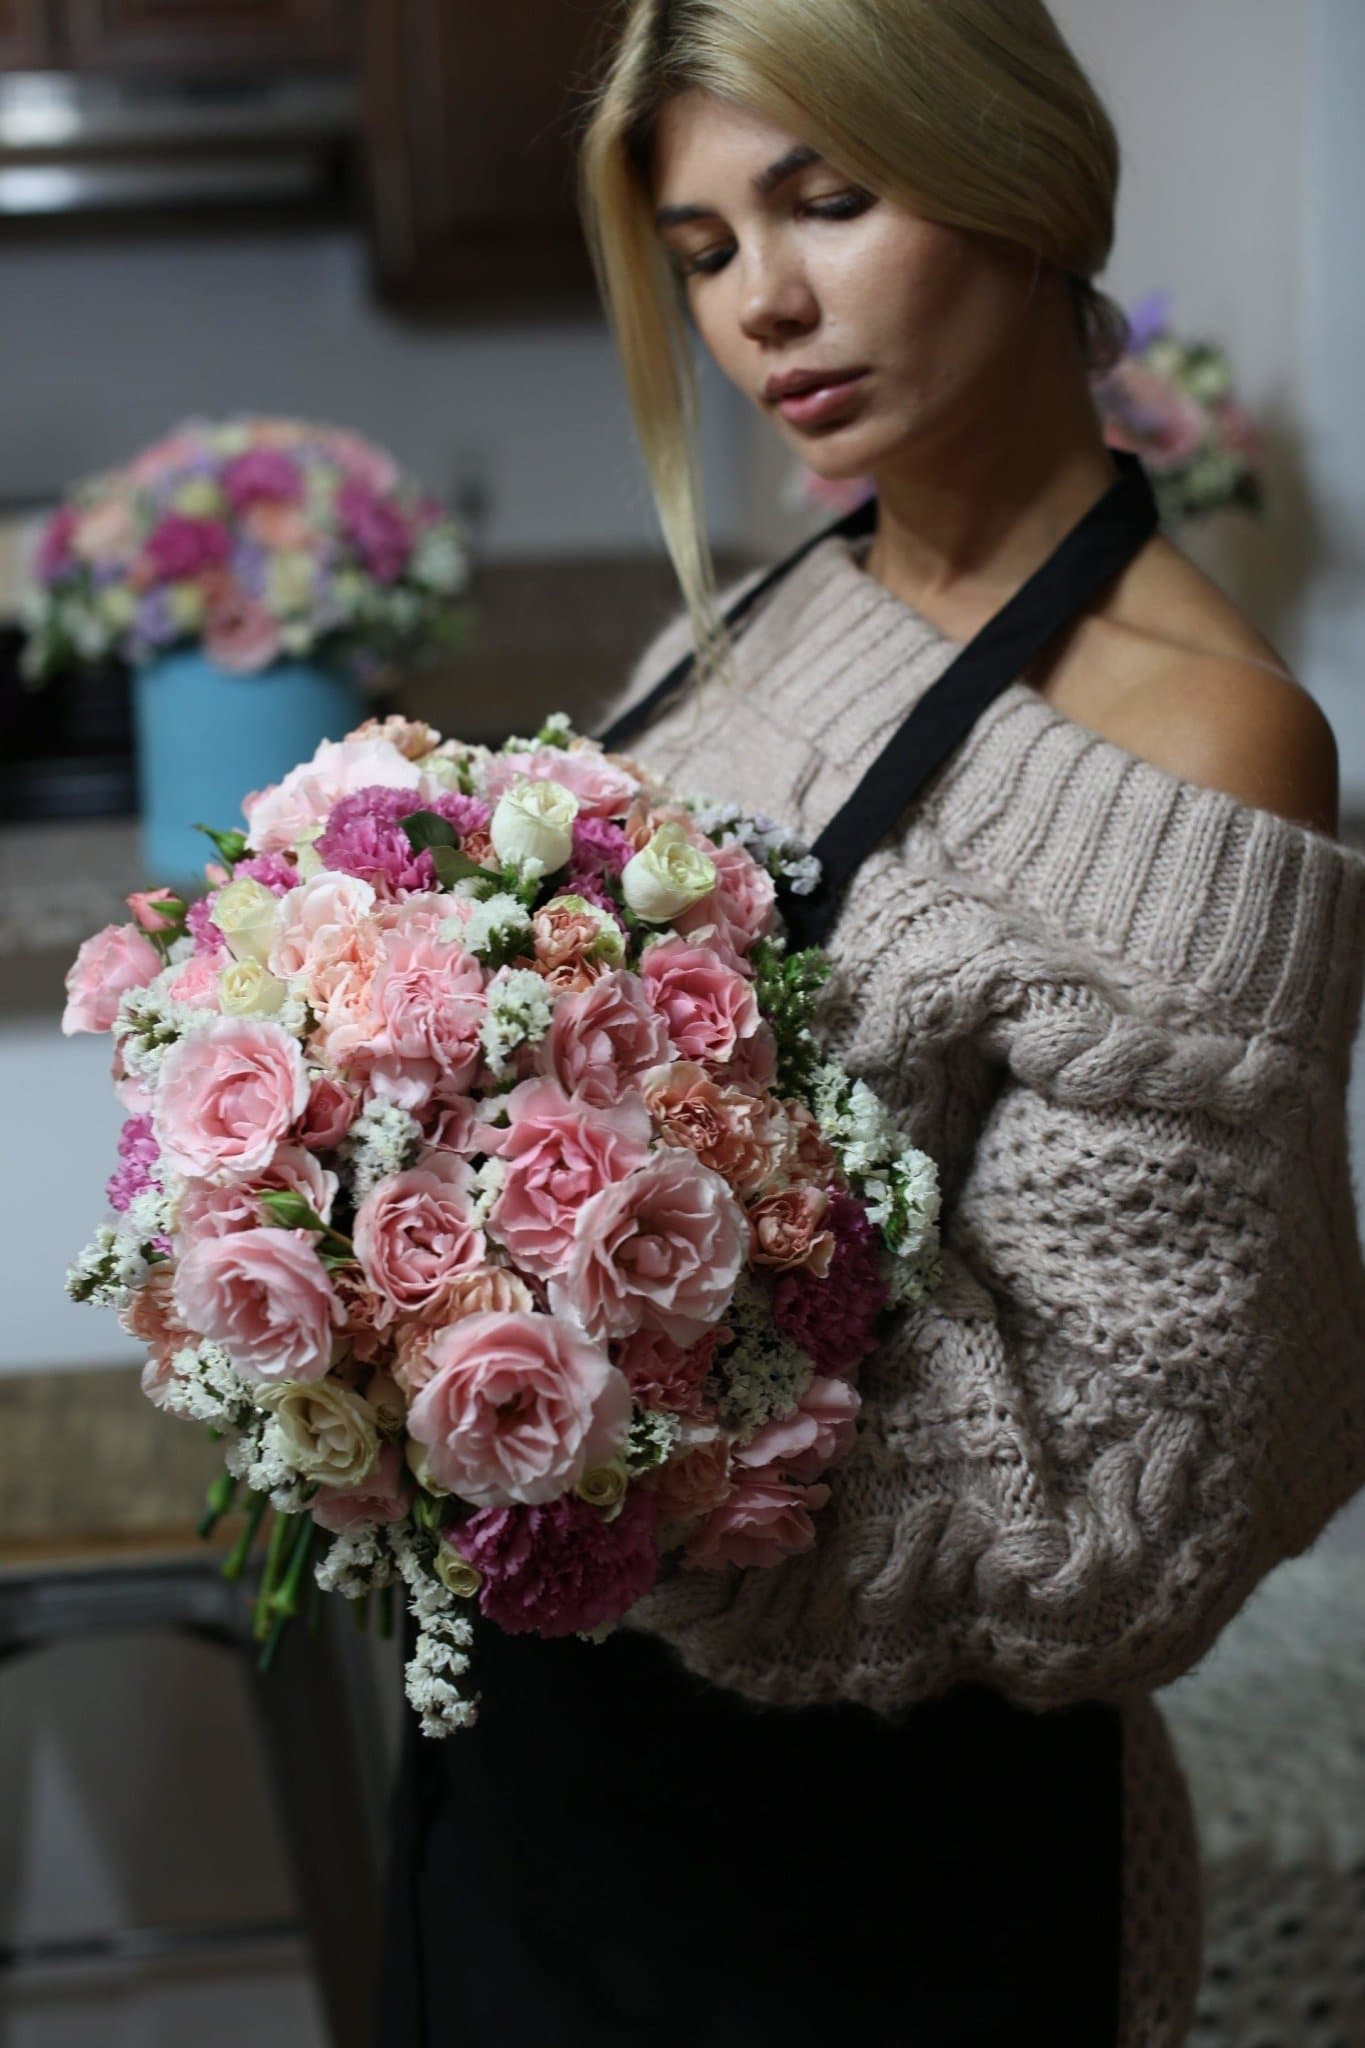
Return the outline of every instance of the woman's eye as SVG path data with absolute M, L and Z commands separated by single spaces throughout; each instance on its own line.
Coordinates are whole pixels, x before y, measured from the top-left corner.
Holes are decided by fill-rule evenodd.
M 796 207 L 795 212 L 811 214 L 820 219 L 840 220 L 852 218 L 865 211 L 875 201 L 872 193 L 858 189 L 823 200 L 812 200 Z M 732 246 L 722 248 L 679 259 L 677 267 L 684 278 L 694 275 L 711 275 L 722 269 L 732 255 Z

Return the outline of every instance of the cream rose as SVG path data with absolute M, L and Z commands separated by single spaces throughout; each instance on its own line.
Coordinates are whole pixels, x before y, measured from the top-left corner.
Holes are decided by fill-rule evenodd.
M 516 866 L 533 879 L 565 865 L 572 851 L 572 826 L 579 807 L 577 798 L 564 786 L 548 778 L 530 779 L 522 778 L 499 799 L 490 822 L 490 838 L 500 862 Z
M 716 885 L 716 867 L 710 857 L 692 844 L 680 824 L 669 821 L 659 826 L 647 844 L 628 861 L 621 875 L 622 892 L 628 907 L 647 923 L 666 923 L 710 893 Z
M 222 933 L 228 949 L 237 961 L 252 960 L 264 965 L 268 960 L 278 930 L 280 898 L 258 881 L 247 877 L 225 884 L 212 898 L 212 920 Z
M 276 1014 L 282 1006 L 287 992 L 285 983 L 273 975 L 257 959 L 237 959 L 218 975 L 218 997 L 220 1012 L 232 1016 L 268 1016 Z
M 377 1415 L 367 1399 L 337 1381 L 326 1379 L 307 1383 L 285 1382 L 257 1389 L 256 1404 L 272 1412 L 286 1441 L 288 1461 L 301 1476 L 328 1486 L 349 1487 L 359 1485 L 373 1470 L 381 1449 Z

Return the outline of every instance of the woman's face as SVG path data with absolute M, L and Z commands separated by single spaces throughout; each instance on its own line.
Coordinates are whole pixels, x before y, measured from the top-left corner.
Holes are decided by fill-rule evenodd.
M 1018 348 L 1035 265 L 1018 246 L 934 222 L 870 191 L 805 148 L 800 137 L 747 109 L 694 88 L 670 98 L 660 113 L 655 136 L 654 191 L 661 238 L 684 278 L 688 305 L 700 336 L 726 376 L 776 423 L 806 466 L 830 480 L 870 473 L 912 444 L 924 447 L 973 419 L 979 425 L 994 381 L 1007 386 L 1011 347 Z M 783 412 L 768 380 L 795 371 L 861 371 L 857 379 L 796 411 Z

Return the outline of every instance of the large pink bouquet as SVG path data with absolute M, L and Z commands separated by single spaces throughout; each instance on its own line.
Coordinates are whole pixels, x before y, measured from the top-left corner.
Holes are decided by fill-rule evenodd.
M 858 1413 L 857 1370 L 891 1304 L 919 1299 L 937 1280 L 938 1177 L 865 1087 L 820 1052 L 809 1021 L 825 958 L 784 943 L 778 889 L 812 887 L 816 863 L 771 821 L 673 794 L 558 719 L 494 752 L 398 718 L 363 726 L 243 803 L 247 830 L 217 833 L 206 893 L 190 903 L 162 888 L 130 897 L 133 920 L 87 939 L 70 971 L 63 1031 L 112 1031 L 114 1083 L 127 1114 L 106 1222 L 68 1276 L 74 1297 L 109 1304 L 150 1351 L 142 1385 L 158 1407 L 209 1426 L 227 1445 L 204 1533 L 246 1485 L 248 1518 L 224 1571 L 238 1573 L 264 1513 L 275 1511 L 255 1615 L 266 1661 L 303 1588 L 380 1596 L 381 1626 L 392 1629 L 391 1584 L 401 1577 L 420 1630 L 407 1693 L 431 1736 L 471 1722 L 468 1602 L 505 1630 L 601 1637 L 654 1583 L 661 1568 L 772 1567 L 815 1542 L 828 1471 L 850 1444 Z

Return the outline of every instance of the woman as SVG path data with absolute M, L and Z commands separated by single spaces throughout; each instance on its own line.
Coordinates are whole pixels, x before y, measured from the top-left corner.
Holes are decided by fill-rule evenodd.
M 1188 1797 L 1150 1692 L 1195 1664 L 1268 1569 L 1306 1547 L 1365 1478 L 1364 1281 L 1347 1160 L 1344 1091 L 1361 996 L 1365 859 L 1338 844 L 1332 731 L 1250 622 L 1159 533 L 1141 465 L 1106 451 L 1086 380 L 1122 340 L 1121 318 L 1088 281 L 1108 255 L 1118 168 L 1111 125 L 1039 0 L 633 0 L 597 92 L 582 154 L 585 212 L 684 606 L 644 653 L 605 735 L 675 783 L 777 814 L 834 854 L 812 929 L 836 960 L 824 1013 L 830 1042 L 940 1164 L 943 1280 L 861 1369 L 862 1420 L 811 1549 L 770 1570 L 672 1571 L 604 1643 L 475 1635 L 481 1721 L 442 1744 L 406 1736 L 377 2039 L 383 2043 L 812 2043 L 830 2038 L 1174 2048 L 1190 2025 L 1201 1955 L 1199 1863 Z M 686 325 L 821 476 L 874 478 L 870 505 L 724 595 L 733 631 L 719 634 L 692 453 Z M 782 386 L 836 377 L 826 396 L 781 405 Z

